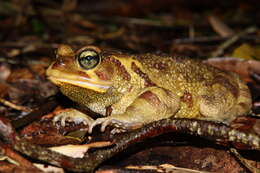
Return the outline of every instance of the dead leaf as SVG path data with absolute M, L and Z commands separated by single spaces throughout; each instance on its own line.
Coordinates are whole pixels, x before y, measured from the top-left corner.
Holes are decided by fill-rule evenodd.
M 79 144 L 83 141 L 80 141 L 76 138 L 69 138 L 63 135 L 62 131 L 66 131 L 66 129 L 58 129 L 54 124 L 53 126 L 52 122 L 36 122 L 34 123 L 33 123 L 24 128 L 21 133 L 21 136 L 32 143 L 35 144 L 46 146 L 62 145 L 71 144 Z
M 67 156 L 69 156 L 75 158 L 83 158 L 85 153 L 91 148 L 101 148 L 109 146 L 110 146 L 114 143 L 108 141 L 104 141 L 100 142 L 94 142 L 89 144 L 75 145 L 67 145 L 55 147 L 48 148 L 54 151 L 58 152 Z
M 60 168 L 53 166 L 44 164 L 34 163 L 33 165 L 39 169 L 45 172 L 50 173 L 64 173 L 64 170 L 61 168 Z
M 215 58 L 211 58 L 202 62 L 213 66 L 226 71 L 231 71 L 236 73 L 240 75 L 244 81 L 249 82 L 254 82 L 254 81 L 251 76 L 253 73 L 260 74 L 260 61 L 254 60 L 245 60 L 236 58 L 226 57 L 219 57 Z
M 233 57 L 244 59 L 255 59 L 260 60 L 260 47 L 253 47 L 250 45 L 245 43 L 243 44 L 238 47 L 233 51 L 232 56 Z

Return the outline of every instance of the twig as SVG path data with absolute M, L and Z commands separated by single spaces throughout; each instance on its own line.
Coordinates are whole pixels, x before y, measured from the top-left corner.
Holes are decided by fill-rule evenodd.
M 208 20 L 215 32 L 217 32 L 219 35 L 224 37 L 234 35 L 234 31 L 227 25 L 218 17 L 214 15 L 210 15 L 209 17 L 208 15 Z
M 253 77 L 254 79 L 257 83 L 260 83 L 260 74 L 253 72 L 251 72 L 252 79 Z
M 187 168 L 177 167 L 173 165 L 169 164 L 162 164 L 158 166 L 148 165 L 147 165 L 129 166 L 125 167 L 128 169 L 143 170 L 155 170 L 157 172 L 166 172 L 164 173 L 171 172 L 176 172 L 174 171 L 178 172 L 179 171 L 185 173 L 209 173 L 211 172 L 201 171 L 195 170 Z
M 7 100 L 0 98 L 0 103 L 2 103 L 4 105 L 16 110 L 26 112 L 31 112 L 31 109 L 26 107 L 17 105 Z
M 236 158 L 249 170 L 253 173 L 260 173 L 260 169 L 257 168 L 251 165 L 249 160 L 246 159 L 241 156 L 238 151 L 234 148 L 230 148 L 230 152 L 235 155 Z
M 107 18 L 108 17 L 98 16 L 90 16 L 89 19 L 91 19 L 95 21 L 109 21 L 119 23 L 134 25 L 141 25 L 153 27 L 169 27 L 174 28 L 173 25 L 164 23 L 163 22 L 159 20 L 155 20 L 139 18 L 129 17 L 125 17 L 115 16 Z M 185 28 L 187 28 L 186 26 Z
M 221 56 L 227 48 L 233 44 L 242 36 L 255 32 L 258 29 L 254 26 L 252 26 L 245 29 L 245 30 L 233 36 L 218 47 L 216 51 L 214 51 L 211 55 L 211 57 L 214 57 Z
M 9 146 L 4 144 L 1 141 L 0 143 L 0 149 L 1 153 L 0 156 L 0 160 L 6 160 L 11 163 L 17 166 L 18 166 L 29 169 L 33 170 L 37 172 L 41 171 L 35 167 L 32 163 L 23 157 L 19 154 L 12 150 Z M 1 173 L 1 169 L 0 171 Z
M 28 47 L 28 43 L 24 42 L 3 42 L 5 43 L 0 43 L 0 47 L 9 48 L 21 48 Z M 58 46 L 58 44 L 53 44 L 39 43 L 35 44 L 35 43 L 31 45 L 37 46 L 36 47 L 37 49 L 44 48 L 57 48 Z
M 198 43 L 196 44 L 203 43 L 213 43 L 218 42 L 225 41 L 231 38 L 231 36 L 227 37 L 215 36 L 201 36 L 203 37 L 186 38 L 182 38 L 174 39 L 173 42 L 175 44 L 194 44 Z M 240 40 L 247 41 L 249 40 L 258 41 L 260 40 L 260 37 L 256 36 L 245 35 L 240 37 Z

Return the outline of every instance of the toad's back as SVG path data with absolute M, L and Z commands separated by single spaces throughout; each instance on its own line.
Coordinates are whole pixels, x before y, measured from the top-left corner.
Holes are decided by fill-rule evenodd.
M 169 90 L 178 95 L 181 99 L 181 109 L 176 113 L 175 117 L 195 117 L 204 116 L 215 119 L 231 121 L 234 117 L 248 113 L 251 107 L 251 96 L 247 86 L 239 77 L 239 76 L 233 73 L 220 70 L 214 67 L 204 64 L 200 61 L 187 58 L 179 57 L 162 56 L 151 54 L 144 54 L 136 57 L 146 71 L 145 73 L 149 75 L 150 80 L 154 82 L 155 85 Z

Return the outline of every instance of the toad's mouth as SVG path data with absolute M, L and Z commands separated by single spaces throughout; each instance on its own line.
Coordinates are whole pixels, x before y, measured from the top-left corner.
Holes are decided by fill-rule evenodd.
M 111 87 L 112 83 L 108 81 L 98 80 L 96 80 L 89 78 L 76 74 L 72 74 L 67 72 L 63 72 L 56 70 L 52 69 L 48 69 L 46 73 L 48 77 L 48 79 L 58 86 L 61 86 L 65 84 L 69 84 L 80 87 L 92 90 L 103 93 L 105 92 Z

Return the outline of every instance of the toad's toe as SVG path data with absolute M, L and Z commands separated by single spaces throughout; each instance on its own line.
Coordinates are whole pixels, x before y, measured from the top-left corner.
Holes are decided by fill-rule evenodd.
M 53 123 L 56 124 L 60 121 L 61 126 L 63 126 L 64 127 L 66 123 L 66 120 L 69 118 L 68 115 L 64 114 L 65 113 L 61 113 L 57 115 L 53 118 Z
M 54 117 L 53 119 L 53 123 L 55 124 L 60 121 L 61 126 L 65 126 L 66 124 L 66 122 L 72 122 L 76 124 L 84 123 L 82 124 L 90 126 L 94 121 L 93 119 L 77 110 L 72 109 L 68 111 L 61 112 Z
M 108 124 L 106 122 L 110 121 L 109 120 L 109 118 L 99 118 L 95 120 L 89 127 L 89 133 L 92 133 L 94 127 L 98 125 L 102 124 L 103 127 L 103 123 Z M 101 131 L 104 131 L 105 130 L 105 126 L 103 130 L 102 129 L 101 127 Z
M 103 132 L 104 132 L 107 126 L 111 126 L 113 127 L 113 131 L 112 129 L 111 133 L 116 133 L 125 132 L 127 129 L 127 123 L 125 123 L 119 120 L 115 119 L 111 117 L 108 117 L 104 118 L 100 118 L 94 121 L 89 128 L 89 133 L 92 133 L 94 127 L 98 125 L 101 125 L 100 131 Z

